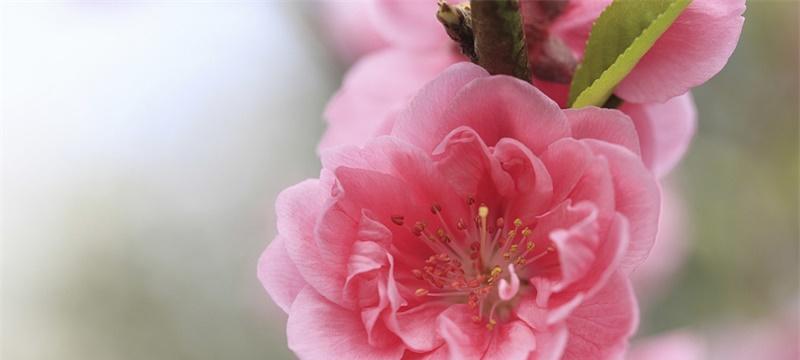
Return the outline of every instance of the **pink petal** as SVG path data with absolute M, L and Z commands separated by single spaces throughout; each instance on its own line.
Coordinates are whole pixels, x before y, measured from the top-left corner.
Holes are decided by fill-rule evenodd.
M 392 333 L 384 332 L 375 336 L 386 337 L 381 343 L 390 344 L 382 347 L 374 347 L 369 345 L 365 329 L 358 312 L 340 307 L 321 296 L 310 287 L 306 287 L 297 297 L 290 312 L 287 327 L 287 335 L 289 347 L 300 358 L 314 359 L 335 357 L 350 359 L 398 359 L 403 355 L 404 347 L 401 342 L 396 339 L 392 340 Z
M 479 359 L 485 352 L 491 340 L 490 334 L 485 327 L 474 323 L 471 318 L 471 309 L 465 304 L 452 305 L 437 318 L 437 323 L 438 331 L 446 343 L 451 359 Z
M 518 214 L 527 214 L 534 215 L 541 214 L 551 204 L 554 184 L 551 177 L 543 161 L 531 152 L 523 143 L 512 138 L 502 138 L 494 148 L 494 154 L 504 170 L 513 180 L 516 193 L 511 195 L 514 200 L 511 204 L 511 212 Z
M 671 98 L 685 93 L 693 87 L 705 83 L 724 67 L 736 46 L 740 35 L 744 20 L 741 16 L 745 9 L 745 0 L 694 0 L 659 39 L 625 79 L 616 87 L 615 94 L 628 101 L 637 103 L 656 102 L 664 102 Z
M 397 46 L 409 48 L 424 49 L 445 47 L 450 44 L 450 40 L 443 28 L 436 18 L 438 7 L 435 0 L 376 0 L 371 2 L 370 19 L 381 35 L 388 41 Z
M 514 179 L 502 169 L 500 162 L 492 155 L 488 147 L 473 129 L 461 126 L 451 131 L 433 151 L 433 155 L 437 167 L 442 173 L 447 174 L 454 187 L 463 198 L 479 194 L 484 197 L 489 197 L 494 194 L 505 195 L 511 195 L 514 190 Z
M 675 359 L 686 360 L 701 360 L 709 358 L 706 350 L 706 344 L 699 338 L 696 335 L 686 332 L 675 331 L 670 333 L 647 338 L 637 343 L 627 355 L 625 359 L 632 360 L 671 360 Z
M 640 140 L 642 158 L 647 167 L 658 177 L 664 176 L 676 165 L 686 152 L 695 132 L 697 119 L 694 102 L 690 93 L 673 98 L 664 103 L 658 103 L 638 104 L 626 102 L 619 108 L 630 116 L 633 121 Z
M 405 343 L 408 348 L 414 351 L 423 352 L 432 350 L 442 345 L 444 340 L 436 333 L 436 321 L 433 320 L 446 309 L 448 305 L 441 302 L 427 302 L 407 310 L 396 313 L 394 316 L 387 314 L 386 322 L 388 327 Z
M 485 354 L 481 359 L 486 360 L 526 359 L 532 351 L 536 349 L 537 345 L 537 340 L 531 328 L 521 321 L 518 320 L 496 326 L 493 337 Z
M 615 191 L 614 182 L 612 178 L 614 175 L 611 170 L 608 159 L 597 154 L 593 154 L 588 165 L 579 181 L 574 187 L 573 191 L 567 197 L 575 203 L 586 201 L 593 203 L 597 208 L 602 222 L 606 221 L 616 208 Z M 589 148 L 588 143 L 596 140 L 588 139 L 578 140 Z M 559 166 L 568 166 L 566 163 Z M 603 144 L 612 145 L 602 142 Z
M 440 315 L 437 321 L 440 335 L 444 338 L 451 359 L 526 359 L 528 354 L 536 348 L 536 340 L 531 329 L 524 323 L 517 320 L 497 325 L 493 331 L 488 331 L 484 324 L 477 324 L 471 320 L 472 311 L 464 303 L 451 306 Z
M 617 213 L 611 223 L 604 240 L 597 250 L 594 261 L 591 265 L 591 269 L 580 280 L 570 284 L 568 288 L 554 297 L 568 299 L 571 304 L 575 298 L 592 297 L 603 288 L 623 260 L 629 243 L 629 232 L 627 218 Z M 568 306 L 562 306 L 556 311 L 551 312 L 548 317 L 548 323 L 553 324 L 565 318 L 573 310 Z M 553 290 L 562 290 L 560 285 Z
M 289 256 L 284 245 L 284 240 L 279 235 L 271 242 L 260 257 L 258 265 L 258 277 L 267 292 L 279 307 L 288 313 L 291 305 L 299 292 L 306 286 L 306 282 L 300 274 Z
M 325 39 L 330 43 L 337 54 L 345 63 L 350 63 L 366 54 L 389 45 L 378 33 L 371 21 L 364 20 L 368 15 L 368 4 L 366 0 L 361 1 L 326 1 L 318 3 L 318 14 L 325 31 Z
M 544 163 L 552 180 L 553 188 L 552 202 L 557 204 L 563 201 L 574 189 L 594 160 L 594 155 L 586 144 L 571 138 L 565 138 L 557 141 L 550 145 L 541 157 L 542 162 Z
M 635 154 L 640 154 L 640 147 L 636 129 L 631 119 L 621 111 L 610 109 L 602 109 L 594 107 L 588 107 L 580 109 L 569 109 L 564 111 L 571 129 L 572 137 L 578 139 L 591 138 L 623 146 Z
M 561 358 L 567 343 L 568 337 L 568 331 L 566 325 L 562 324 L 557 324 L 544 331 L 534 333 L 536 338 L 536 350 L 530 355 L 529 360 L 557 360 Z
M 602 360 L 621 357 L 627 346 L 629 337 L 634 333 L 638 324 L 638 313 L 636 301 L 628 279 L 620 272 L 611 277 L 605 287 L 575 310 L 567 320 L 569 336 L 563 359 L 567 360 L 578 359 L 595 359 Z
M 450 65 L 456 61 L 450 53 L 444 51 L 420 53 L 391 48 L 368 55 L 357 62 L 348 72 L 341 87 L 327 105 L 324 116 L 329 125 L 318 147 L 318 152 L 331 147 L 348 144 L 361 145 L 370 137 L 388 133 L 392 126 L 395 114 L 407 104 L 416 92 Z
M 343 302 L 343 289 L 346 276 L 345 272 L 347 257 L 338 257 L 322 256 L 314 238 L 314 229 L 321 210 L 328 196 L 328 192 L 321 186 L 318 179 L 304 181 L 285 190 L 279 194 L 276 203 L 277 224 L 278 232 L 283 239 L 286 251 L 299 272 L 311 287 L 330 300 L 339 303 Z M 319 271 L 319 269 L 329 269 L 326 271 Z
M 556 18 L 550 28 L 551 34 L 559 38 L 572 49 L 577 58 L 581 58 L 593 24 L 601 13 L 611 2 L 611 0 L 570 0 L 567 9 L 560 16 Z
M 583 206 L 589 208 L 582 220 L 569 227 L 560 228 L 550 232 L 549 236 L 558 254 L 561 272 L 561 286 L 573 283 L 586 274 L 590 269 L 595 260 L 598 243 L 598 238 L 597 209 L 589 203 L 577 204 L 573 209 Z
M 423 220 L 435 223 L 440 222 L 429 210 L 432 205 L 437 204 L 444 208 L 443 212 L 454 228 L 456 219 L 469 217 L 466 206 L 462 206 L 465 199 L 458 194 L 446 175 L 439 170 L 429 156 L 418 148 L 394 137 L 381 137 L 369 141 L 362 150 L 350 147 L 324 153 L 322 157 L 323 166 L 328 169 L 335 169 L 341 185 L 353 204 L 369 209 L 375 213 L 380 221 L 387 222 L 392 215 L 404 215 L 410 219 Z M 398 227 L 390 225 L 390 229 Z
M 669 284 L 672 277 L 680 268 L 686 258 L 689 243 L 686 234 L 688 219 L 685 215 L 686 211 L 680 191 L 668 182 L 662 182 L 662 192 L 661 213 L 659 221 L 659 231 L 650 255 L 631 275 L 637 294 L 641 300 L 651 300 L 669 291 Z
M 460 126 L 466 126 L 475 130 L 487 145 L 495 145 L 501 138 L 508 137 L 518 139 L 536 154 L 541 153 L 550 143 L 569 134 L 565 118 L 558 105 L 530 84 L 508 76 L 489 76 L 477 65 L 462 63 L 453 66 L 423 89 L 405 112 L 399 115 L 392 134 L 416 145 L 426 151 L 432 151 L 449 132 Z
M 361 274 L 376 270 L 388 265 L 388 262 L 385 249 L 376 243 L 371 241 L 356 241 L 353 245 L 352 253 L 349 258 L 347 266 L 348 274 L 347 281 L 348 283 L 355 277 Z
M 630 245 L 621 265 L 627 270 L 631 270 L 646 258 L 654 242 L 658 227 L 658 219 L 660 207 L 660 192 L 656 181 L 653 176 L 643 165 L 637 155 L 619 146 L 590 139 L 582 140 L 586 142 L 595 153 L 606 158 L 613 176 L 616 210 L 626 217 L 630 225 Z

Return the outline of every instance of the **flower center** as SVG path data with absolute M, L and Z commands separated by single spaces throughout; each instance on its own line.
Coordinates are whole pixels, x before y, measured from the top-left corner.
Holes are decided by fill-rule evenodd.
M 470 222 L 460 218 L 456 223 L 457 232 L 452 231 L 442 215 L 442 207 L 436 203 L 431 208 L 431 212 L 438 217 L 439 227 L 433 232 L 424 221 L 418 221 L 412 226 L 405 225 L 404 216 L 392 216 L 392 223 L 408 228 L 410 232 L 433 251 L 433 255 L 429 256 L 422 267 L 411 270 L 413 276 L 425 284 L 414 291 L 417 297 L 447 298 L 466 303 L 473 312 L 472 320 L 477 323 L 484 323 L 488 330 L 493 330 L 497 322 L 497 313 L 500 308 L 507 308 L 511 306 L 522 285 L 518 273 L 526 273 L 529 265 L 555 251 L 551 246 L 538 246 L 531 237 L 532 231 L 520 218 L 515 218 L 509 225 L 501 215 L 492 220 L 489 207 L 483 204 L 475 208 L 475 199 L 469 198 L 467 202 L 474 217 Z

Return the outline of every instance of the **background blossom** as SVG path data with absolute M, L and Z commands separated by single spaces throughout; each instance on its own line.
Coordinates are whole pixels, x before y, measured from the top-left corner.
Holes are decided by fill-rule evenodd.
M 696 116 L 689 88 L 705 81 L 721 69 L 735 47 L 743 23 L 744 0 L 739 0 L 717 5 L 712 1 L 701 0 L 692 3 L 670 31 L 654 45 L 653 54 L 648 54 L 636 68 L 623 84 L 626 89 L 636 86 L 640 87 L 638 98 L 623 92 L 626 102 L 620 109 L 632 117 L 640 134 L 644 160 L 658 176 L 666 174 L 684 154 L 694 133 Z M 355 3 L 367 9 L 372 26 L 385 37 L 390 46 L 363 58 L 355 65 L 324 113 L 329 126 L 320 144 L 320 149 L 339 144 L 354 143 L 389 126 L 397 109 L 403 106 L 418 89 L 450 63 L 467 60 L 459 54 L 455 44 L 445 36 L 434 16 L 426 15 L 435 11 L 434 2 L 381 0 Z M 543 30 L 528 36 L 529 50 L 535 52 L 551 39 L 564 42 L 564 50 L 579 59 L 593 22 L 607 3 L 594 1 L 572 1 L 551 19 L 543 20 L 536 10 L 538 2 L 523 2 L 523 13 L 527 26 Z M 568 86 L 539 79 L 535 76 L 534 83 L 562 106 L 566 106 Z M 695 72 L 670 72 L 671 76 L 663 76 L 661 62 L 670 62 L 673 56 L 679 58 L 682 69 L 700 69 Z M 438 36 L 423 35 L 413 31 L 392 31 L 401 28 L 423 30 L 427 35 L 436 28 Z M 531 57 L 535 75 L 538 61 L 548 61 L 532 53 Z M 368 79 L 382 79 L 393 83 L 390 88 Z M 678 46 L 686 39 L 690 39 L 691 46 Z M 657 76 L 659 85 L 641 85 L 653 82 Z M 394 40 L 384 34 L 396 34 Z

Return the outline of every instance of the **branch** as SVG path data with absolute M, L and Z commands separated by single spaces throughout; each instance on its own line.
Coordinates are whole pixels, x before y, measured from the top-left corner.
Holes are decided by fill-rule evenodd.
M 478 64 L 485 68 L 490 74 L 500 74 L 511 75 L 530 83 L 531 74 L 528 62 L 526 45 L 522 19 L 518 0 L 470 0 L 472 24 L 475 42 L 475 50 L 478 60 Z

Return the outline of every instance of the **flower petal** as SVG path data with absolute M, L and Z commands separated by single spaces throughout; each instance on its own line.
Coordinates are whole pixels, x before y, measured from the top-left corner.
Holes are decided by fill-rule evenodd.
M 297 295 L 307 284 L 288 255 L 282 237 L 279 235 L 271 242 L 260 257 L 258 265 L 258 277 L 267 292 L 279 307 L 288 313 L 291 305 Z
M 705 83 L 723 68 L 736 47 L 744 21 L 745 0 L 696 0 L 691 2 L 676 20 L 641 59 L 630 73 L 615 89 L 615 94 L 628 101 L 637 103 L 664 102 L 671 98 L 685 93 L 693 87 Z
M 437 167 L 443 174 L 447 174 L 448 179 L 459 194 L 464 198 L 479 195 L 484 198 L 490 198 L 496 196 L 510 196 L 514 189 L 514 179 L 502 168 L 500 163 L 491 153 L 488 147 L 474 130 L 468 127 L 462 126 L 451 131 L 432 153 Z
M 491 340 L 490 335 L 486 328 L 473 322 L 470 315 L 472 311 L 467 305 L 461 304 L 452 305 L 441 314 L 437 319 L 438 332 L 446 342 L 447 348 L 451 359 L 479 359 L 485 352 Z
M 534 335 L 533 331 L 522 321 L 515 320 L 498 326 L 494 331 L 492 339 L 486 352 L 481 359 L 486 360 L 527 359 L 530 353 L 536 349 L 537 345 L 537 339 Z
M 394 45 L 407 48 L 424 49 L 445 47 L 451 41 L 443 30 L 435 15 L 438 8 L 435 1 L 383 0 L 370 1 L 370 19 L 381 35 L 388 41 Z
M 636 128 L 640 141 L 642 159 L 648 168 L 658 177 L 664 176 L 676 165 L 686 152 L 696 129 L 697 116 L 694 102 L 690 93 L 673 98 L 664 103 L 658 103 L 638 104 L 626 102 L 619 108 L 630 116 Z
M 627 218 L 630 226 L 630 243 L 622 265 L 628 272 L 646 259 L 653 244 L 658 228 L 658 219 L 660 207 L 660 193 L 657 182 L 653 176 L 644 166 L 638 156 L 619 146 L 590 139 L 583 140 L 597 154 L 606 158 L 612 174 L 614 189 L 616 210 Z
M 568 109 L 564 111 L 571 129 L 572 137 L 579 139 L 590 138 L 605 141 L 614 144 L 620 145 L 628 149 L 635 154 L 640 154 L 640 147 L 636 129 L 631 119 L 621 111 L 612 109 L 604 109 L 592 107 L 577 109 Z
M 629 337 L 633 334 L 638 324 L 638 313 L 636 300 L 633 294 L 629 280 L 622 273 L 615 273 L 604 288 L 573 311 L 571 315 L 566 321 L 569 333 L 568 341 L 563 358 L 567 360 L 578 359 L 605 359 L 620 358 L 626 349 Z
M 318 153 L 330 147 L 342 145 L 362 145 L 368 138 L 388 133 L 391 129 L 397 112 L 406 106 L 416 92 L 456 60 L 449 52 L 441 51 L 423 54 L 394 48 L 390 48 L 368 55 L 357 62 L 347 73 L 341 87 L 326 106 L 324 117 L 329 125 L 318 147 Z
M 394 332 L 411 350 L 421 352 L 429 351 L 435 349 L 443 344 L 443 339 L 437 334 L 436 327 L 436 322 L 430 320 L 434 319 L 449 306 L 441 302 L 426 302 L 410 309 L 398 312 L 393 316 L 387 314 L 386 321 L 388 328 Z
M 568 337 L 568 331 L 566 325 L 562 324 L 558 324 L 540 332 L 534 332 L 536 339 L 536 349 L 529 358 L 529 360 L 557 360 L 561 358 L 567 343 Z
M 346 275 L 346 265 L 347 257 L 338 257 L 322 256 L 314 238 L 314 231 L 318 217 L 329 195 L 318 179 L 304 181 L 285 190 L 279 194 L 276 203 L 277 224 L 278 232 L 283 239 L 287 254 L 295 265 L 298 271 L 311 287 L 330 300 L 340 304 L 343 300 L 343 291 Z M 328 271 L 319 271 L 326 268 Z
M 451 67 L 441 76 L 429 84 L 412 102 L 410 107 L 399 116 L 392 134 L 413 144 L 426 151 L 432 151 L 448 133 L 460 126 L 466 126 L 475 130 L 487 145 L 494 146 L 501 138 L 508 137 L 515 138 L 523 143 L 536 154 L 540 154 L 550 143 L 570 133 L 564 116 L 556 103 L 530 84 L 515 78 L 501 75 L 488 77 L 486 73 L 476 65 L 461 63 Z M 428 95 L 431 99 L 423 100 Z
M 289 347 L 298 357 L 311 359 L 328 358 L 332 356 L 348 359 L 400 359 L 405 348 L 399 340 L 391 341 L 392 333 L 384 332 L 379 336 L 390 337 L 381 342 L 389 345 L 378 347 L 370 346 L 367 341 L 368 337 L 358 312 L 340 307 L 321 296 L 310 287 L 306 287 L 297 297 L 290 313 L 287 325 L 287 335 Z

